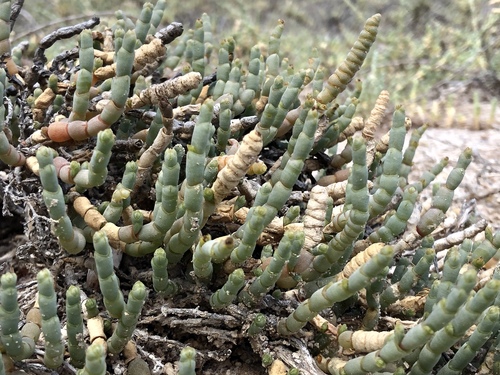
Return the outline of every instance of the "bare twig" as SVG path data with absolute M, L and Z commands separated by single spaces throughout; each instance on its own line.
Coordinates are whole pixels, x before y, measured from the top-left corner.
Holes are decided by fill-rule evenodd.
M 49 34 L 43 38 L 39 41 L 39 46 L 35 52 L 34 56 L 33 61 L 35 65 L 43 65 L 47 60 L 45 56 L 45 50 L 53 45 L 56 41 L 73 37 L 73 36 L 78 35 L 85 29 L 90 29 L 99 24 L 101 20 L 97 17 L 93 17 L 89 20 L 72 26 L 63 27 Z
M 11 5 L 10 24 L 10 31 L 12 32 L 14 26 L 18 16 L 21 11 L 22 8 L 24 3 L 24 0 L 15 0 Z

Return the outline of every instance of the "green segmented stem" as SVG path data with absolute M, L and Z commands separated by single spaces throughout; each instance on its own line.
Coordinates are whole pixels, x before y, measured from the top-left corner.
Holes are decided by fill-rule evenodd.
M 125 18 L 131 22 L 125 22 L 123 18 L 124 16 L 123 12 L 119 10 L 115 14 L 117 18 L 117 22 L 112 26 L 112 30 L 114 39 L 114 48 L 115 52 L 119 50 L 123 41 L 123 37 L 126 30 L 129 30 L 134 27 L 133 20 L 132 22 L 129 18 Z M 117 16 L 120 14 L 121 17 Z
M 425 188 L 434 180 L 437 175 L 441 173 L 443 169 L 447 166 L 449 159 L 445 157 L 432 167 L 430 171 L 425 171 L 417 183 L 413 183 L 412 185 L 416 188 L 419 193 Z
M 394 252 L 391 246 L 385 246 L 382 250 L 357 270 L 347 279 L 339 281 L 333 281 L 317 291 L 308 299 L 301 303 L 292 314 L 278 322 L 278 331 L 282 334 L 287 335 L 298 331 L 303 327 L 317 314 L 322 310 L 331 306 L 337 302 L 344 301 L 358 291 L 365 287 L 376 277 L 388 271 L 387 267 L 392 260 Z
M 270 208 L 263 206 L 257 206 L 251 208 L 248 213 L 245 223 L 240 229 L 244 227 L 244 230 L 239 230 L 235 235 L 241 238 L 239 245 L 231 252 L 231 261 L 236 264 L 244 262 L 247 258 L 251 256 L 258 238 L 265 227 L 265 219 Z
M 9 0 L 2 0 L 0 3 L 0 54 L 2 55 L 6 53 L 10 54 L 11 50 L 11 46 L 9 38 L 10 38 L 10 23 L 11 1 Z
M 213 101 L 207 99 L 202 106 L 200 112 L 193 134 L 186 158 L 186 178 L 184 184 L 184 198 L 185 212 L 182 219 L 182 224 L 176 233 L 177 226 L 173 225 L 166 235 L 164 241 L 166 253 L 170 263 L 177 263 L 182 257 L 185 252 L 194 244 L 197 239 L 202 226 L 203 216 L 203 208 L 204 192 L 203 181 L 205 162 L 208 152 L 210 141 L 214 133 L 214 128 L 211 122 L 213 107 Z
M 291 65 L 288 58 L 286 57 L 284 57 L 281 61 L 281 67 L 280 65 L 281 73 L 281 74 L 286 82 L 288 82 L 290 77 L 294 74 L 294 69 L 293 65 Z
M 497 306 L 492 306 L 487 309 L 477 327 L 467 341 L 460 348 L 453 357 L 436 375 L 460 375 L 467 366 L 474 358 L 478 352 L 492 335 L 497 332 L 500 324 L 500 308 Z
M 275 54 L 279 54 L 280 44 L 285 22 L 284 21 L 280 19 L 277 24 L 275 28 L 273 30 L 270 36 L 268 44 L 268 51 L 269 55 Z
M 333 156 L 333 157 L 330 163 L 330 166 L 336 169 L 341 169 L 342 166 L 349 164 L 352 160 L 352 151 L 351 142 L 352 138 L 348 139 L 346 144 L 343 150 L 339 153 Z M 334 126 L 334 130 L 336 130 L 337 126 Z
M 116 67 L 115 71 L 117 77 L 130 76 L 134 60 L 136 40 L 137 39 L 134 30 L 130 30 L 125 32 L 123 36 L 123 41 L 121 47 L 118 49 L 116 49 Z M 128 92 L 126 96 L 128 97 Z
M 347 56 L 345 60 L 329 78 L 324 86 L 322 91 L 318 94 L 317 99 L 320 103 L 326 104 L 333 101 L 342 91 L 344 91 L 347 85 L 352 79 L 363 63 L 368 53 L 371 46 L 374 42 L 376 37 L 381 17 L 381 14 L 376 14 L 368 19 L 365 24 L 364 29 L 360 34 Z
M 353 163 L 348 181 L 346 193 L 346 204 L 348 200 L 352 206 L 350 210 L 349 217 L 342 231 L 336 234 L 334 238 L 328 242 L 328 249 L 326 253 L 315 257 L 311 265 L 305 271 L 301 273 L 301 277 L 306 281 L 310 281 L 315 279 L 328 270 L 336 263 L 339 264 L 337 268 L 341 268 L 343 262 L 347 261 L 347 256 L 352 250 L 352 245 L 359 235 L 363 233 L 368 217 L 368 196 L 367 183 L 366 150 L 364 140 L 360 137 L 354 137 L 352 146 L 353 152 Z M 340 263 L 337 262 L 343 257 L 345 259 Z
M 225 83 L 224 88 L 223 95 L 230 95 L 233 100 L 233 107 L 235 102 L 239 99 L 239 93 L 241 85 L 240 82 L 242 73 L 241 71 L 242 65 L 239 59 L 235 59 L 232 64 L 228 79 Z
M 87 298 L 89 299 L 85 300 L 85 307 L 87 318 L 87 319 L 91 319 L 95 317 L 99 314 L 99 311 L 96 300 L 93 298 Z
M 84 30 L 80 35 L 80 50 L 79 54 L 80 66 L 76 83 L 76 90 L 73 99 L 73 104 L 72 111 L 69 117 L 69 121 L 80 120 L 85 120 L 89 103 L 90 89 L 92 82 L 92 77 L 94 65 L 94 54 L 92 34 L 90 30 Z
M 295 122 L 293 126 L 292 134 L 289 140 L 288 144 L 287 151 L 283 154 L 279 169 L 274 172 L 271 177 L 271 181 L 272 185 L 276 184 L 279 180 L 280 175 L 282 171 L 291 157 L 296 144 L 300 135 L 303 131 L 305 122 L 307 118 L 309 111 L 313 108 L 314 104 L 312 98 L 308 97 L 302 106 L 303 108 L 300 113 L 298 118 Z
M 17 66 L 21 66 L 22 64 L 23 52 L 24 54 L 27 45 L 26 43 L 20 42 L 20 43 L 12 47 L 11 51 L 12 59 Z M 54 111 L 57 112 L 57 111 L 58 110 Z
M 185 55 L 186 61 L 191 67 L 193 72 L 197 72 L 204 76 L 205 70 L 205 53 L 204 34 L 203 23 L 201 19 L 197 19 L 195 22 L 192 38 L 187 41 Z M 197 99 L 204 84 L 200 83 L 197 88 L 192 89 L 190 92 L 178 96 L 177 103 L 180 106 L 190 104 L 193 100 Z
M 261 71 L 265 71 L 265 77 L 262 86 L 261 92 L 261 96 L 268 97 L 270 94 L 271 88 L 274 84 L 275 80 L 278 76 L 280 72 L 280 58 L 277 53 L 273 53 L 268 55 L 268 56 L 265 60 L 265 70 L 261 67 Z M 280 26 L 278 24 L 278 29 Z
M 137 234 L 142 231 L 143 225 L 143 217 L 141 212 L 137 210 L 135 210 L 134 212 L 133 210 L 131 217 L 130 216 L 132 231 L 133 237 L 137 237 Z
M 156 114 L 153 119 L 149 127 L 144 145 L 141 151 L 147 149 L 152 145 L 156 138 L 158 134 L 164 126 L 163 123 L 161 110 L 157 110 Z M 137 81 L 136 83 L 136 88 L 137 86 Z
M 155 5 L 153 9 L 151 20 L 150 19 L 151 26 L 150 26 L 148 34 L 154 34 L 154 33 L 160 24 L 162 20 L 166 6 L 166 0 L 158 0 Z
M 232 236 L 226 236 L 211 240 L 209 234 L 202 239 L 196 247 L 193 254 L 193 267 L 195 275 L 201 279 L 206 280 L 211 278 L 213 270 L 212 262 L 215 263 L 221 263 L 228 259 L 233 249 L 236 247 L 237 243 Z
M 178 160 L 177 152 L 173 149 L 166 149 L 164 155 L 164 159 L 162 165 L 162 169 L 158 177 L 156 184 L 156 200 L 153 212 L 153 222 L 144 226 L 145 236 L 146 240 L 151 240 L 158 236 L 162 238 L 171 227 L 176 218 L 176 212 L 178 200 L 178 189 L 177 187 L 179 179 L 180 167 Z
M 239 294 L 239 299 L 248 306 L 254 305 L 268 292 L 274 287 L 281 274 L 286 262 L 289 260 L 292 252 L 292 247 L 295 247 L 295 253 L 297 248 L 300 250 L 304 241 L 303 231 L 301 237 L 299 233 L 288 231 L 283 236 L 277 248 L 274 252 L 272 259 L 261 275 L 256 278 L 248 287 Z
M 500 280 L 490 280 L 486 285 L 477 292 L 463 307 L 459 309 L 453 320 L 437 332 L 434 336 L 424 347 L 420 353 L 418 361 L 413 366 L 409 375 L 417 375 L 430 374 L 433 368 L 441 358 L 441 354 L 447 350 L 464 335 L 467 330 L 473 325 L 480 316 L 494 301 L 500 290 Z
M 97 142 L 87 169 L 83 169 L 79 171 L 74 178 L 74 182 L 78 190 L 79 189 L 86 189 L 102 185 L 107 177 L 107 168 L 111 155 L 111 150 L 114 144 L 115 137 L 111 129 L 107 129 L 100 132 L 97 137 Z
M 396 262 L 395 266 L 391 279 L 392 282 L 396 282 L 400 280 L 402 280 L 401 279 L 408 268 L 412 263 L 412 261 L 408 258 L 404 257 L 399 259 L 398 258 L 397 264 Z
M 138 281 L 134 283 L 134 284 L 129 294 L 127 302 L 122 315 L 119 319 L 116 328 L 111 337 L 107 341 L 109 353 L 117 354 L 120 353 L 131 338 L 136 326 L 145 300 L 147 295 L 145 286 L 142 282 Z
M 418 282 L 423 277 L 428 274 L 430 267 L 434 261 L 435 253 L 434 249 L 428 248 L 414 267 L 409 267 L 398 282 L 391 285 L 381 293 L 380 298 L 381 308 L 384 309 L 391 304 L 407 295 Z
M 283 225 L 284 227 L 294 222 L 299 217 L 300 213 L 300 207 L 298 206 L 293 206 L 289 207 L 283 218 Z
M 154 253 L 154 255 L 151 261 L 151 265 L 153 270 L 153 274 L 152 278 L 153 282 L 153 287 L 156 292 L 169 296 L 176 293 L 177 289 L 177 285 L 171 280 L 169 280 L 167 268 L 168 264 L 168 260 L 165 252 L 162 248 L 158 248 Z
M 135 183 L 136 175 L 138 167 L 136 162 L 131 161 L 126 164 L 124 173 L 122 178 L 122 182 L 118 184 L 113 194 L 110 202 L 103 213 L 103 215 L 107 222 L 116 223 L 120 218 L 124 208 L 130 206 L 130 193 Z
M 461 268 L 466 263 L 467 257 L 462 254 L 457 247 L 453 247 L 447 254 L 444 264 L 442 273 L 442 277 L 439 283 L 435 283 L 434 285 L 437 289 L 435 293 L 436 295 L 436 300 L 438 301 L 446 296 L 449 292 L 454 284 L 455 284 Z M 429 313 L 432 309 L 433 305 L 428 306 L 426 302 L 424 311 Z
M 392 126 L 390 131 L 389 148 L 383 160 L 382 173 L 377 180 L 377 189 L 374 194 L 370 196 L 369 207 L 370 218 L 376 217 L 385 210 L 398 186 L 399 178 L 399 173 L 402 163 L 402 149 L 404 142 L 406 133 L 405 124 L 405 111 L 401 108 L 397 108 L 394 113 L 393 117 Z
M 269 194 L 270 183 L 266 183 L 258 192 L 254 202 L 254 208 L 258 205 L 263 205 L 265 212 L 259 209 L 264 218 L 261 222 L 252 224 L 263 228 L 269 224 L 286 202 L 301 171 L 305 160 L 309 154 L 313 143 L 314 133 L 318 124 L 318 112 L 315 110 L 310 110 L 308 114 L 302 131 L 298 137 L 297 143 L 289 160 L 283 170 L 280 174 L 279 179 L 272 187 L 272 189 Z M 242 241 L 231 255 L 231 259 L 233 263 L 240 263 L 250 256 L 255 246 L 255 242 Z M 247 224 L 251 219 L 251 215 L 249 211 L 250 216 L 242 227 L 238 231 L 238 236 L 245 236 Z M 258 234 L 251 238 L 257 240 Z
M 376 280 L 371 283 L 365 288 L 366 294 L 367 308 L 363 317 L 361 327 L 359 327 L 363 330 L 368 331 L 374 330 L 377 325 L 379 321 L 380 313 L 380 300 L 379 296 L 383 286 L 381 280 Z
M 474 243 L 474 249 L 470 257 L 470 263 L 478 270 L 484 267 L 485 264 L 497 253 L 500 248 L 500 231 L 493 233 L 491 227 L 487 227 L 485 231 L 485 239 L 479 243 Z
M 53 74 L 52 73 L 49 77 L 48 82 L 48 88 L 50 88 L 54 94 L 57 94 L 58 90 L 58 79 L 57 75 Z M 93 65 L 93 59 L 92 61 L 92 67 Z M 81 60 L 81 57 L 80 58 Z M 81 65 L 81 62 L 80 63 Z
M 71 360 L 71 362 L 75 367 L 80 368 L 84 367 L 85 363 L 85 346 L 83 340 L 83 319 L 80 306 L 80 290 L 77 286 L 71 285 L 66 292 L 66 306 L 67 326 L 68 348 Z
M 139 240 L 135 242 L 129 243 L 126 244 L 124 252 L 129 255 L 135 257 L 140 257 L 152 253 L 161 245 L 161 241 L 150 242 L 150 241 Z
M 44 269 L 37 274 L 38 298 L 38 302 L 42 319 L 42 331 L 44 335 L 45 345 L 44 363 L 48 368 L 55 369 L 63 363 L 64 347 L 62 340 L 61 326 L 60 321 L 57 315 L 57 300 L 54 288 L 54 281 L 48 269 Z
M 229 39 L 223 40 L 219 49 L 218 54 L 217 80 L 213 92 L 213 99 L 216 100 L 223 95 L 226 83 L 228 81 L 231 70 L 231 65 L 233 50 L 234 52 L 235 43 L 234 39 L 230 38 Z
M 203 184 L 205 188 L 206 187 L 212 184 L 216 178 L 219 171 L 219 165 L 218 160 L 214 158 L 207 163 L 205 167 L 204 174 L 204 180 Z
M 373 243 L 378 242 L 383 242 L 387 243 L 391 241 L 404 231 L 415 206 L 416 201 L 418 197 L 418 190 L 413 186 L 408 186 L 403 193 L 403 197 L 395 213 L 389 217 L 389 219 L 379 228 L 369 236 L 369 240 Z
M 270 194 L 271 194 L 273 185 L 270 181 L 266 181 L 260 188 L 254 200 L 254 202 L 253 206 L 255 207 L 263 205 L 267 202 L 268 199 Z
M 63 95 L 57 94 L 54 99 L 53 103 L 52 104 L 53 112 L 56 113 L 60 111 L 65 102 Z
M 0 160 L 9 165 L 16 166 L 24 165 L 26 159 L 22 154 L 17 151 L 15 147 L 11 145 L 4 131 L 5 125 L 5 108 L 2 104 L 0 107 Z M 6 73 L 4 69 L 0 69 L 0 99 L 3 103 L 5 92 Z M 3 12 L 7 9 L 9 13 L 7 19 L 9 18 L 10 12 L 10 1 L 6 2 L 0 3 L 0 13 Z M 4 41 L 1 37 L 2 31 L 2 15 L 0 14 L 0 50 Z M 10 34 L 10 29 L 8 30 L 7 41 Z M 4 8 L 7 4 L 9 8 Z M 6 25 L 7 29 L 8 25 Z
M 415 349 L 425 344 L 435 333 L 448 324 L 455 316 L 457 312 L 466 301 L 475 284 L 476 278 L 476 271 L 470 270 L 461 275 L 458 282 L 446 299 L 441 300 L 426 319 L 412 328 L 405 334 L 402 325 L 397 324 L 392 339 L 387 340 L 381 350 L 348 361 L 343 368 L 338 369 L 347 375 L 369 372 L 379 371 L 388 364 L 399 360 L 409 354 Z
M 189 346 L 187 346 L 182 349 L 180 354 L 179 369 L 179 375 L 195 375 L 196 361 L 196 350 Z
M 201 17 L 203 24 L 204 37 L 205 49 L 206 53 L 204 54 L 208 61 L 212 51 L 213 47 L 214 40 L 212 32 L 212 26 L 210 18 L 208 14 L 204 13 L 203 13 Z
M 140 44 L 144 43 L 145 39 L 151 26 L 151 21 L 153 13 L 153 5 L 147 1 L 144 5 L 135 25 L 135 32 L 137 40 Z
M 53 163 L 53 150 L 43 146 L 37 150 L 37 158 L 40 170 L 40 178 L 43 188 L 42 195 L 51 219 L 55 220 L 54 231 L 62 247 L 71 254 L 76 254 L 82 251 L 86 243 L 84 236 L 79 229 L 73 227 L 70 219 L 66 212 L 66 206 L 62 190 L 58 183 L 57 175 L 55 167 Z
M 103 215 L 107 222 L 114 223 L 118 222 L 122 214 L 124 206 L 124 201 L 130 198 L 130 190 L 126 189 L 119 183 L 113 193 L 111 200 L 103 213 Z
M 198 72 L 203 75 L 205 74 L 205 45 L 204 43 L 205 31 L 202 19 L 198 19 L 195 23 L 194 28 L 194 32 L 193 37 L 188 42 L 188 48 L 192 48 L 192 63 L 191 63 L 193 71 Z
M 132 191 L 133 188 L 135 184 L 138 168 L 137 162 L 131 161 L 126 163 L 121 183 L 124 188 L 130 191 Z M 123 202 L 123 207 L 128 207 L 130 204 L 130 198 L 126 198 Z
M 434 231 L 444 218 L 445 214 L 452 202 L 455 190 L 461 182 L 465 174 L 465 172 L 472 159 L 472 148 L 466 148 L 460 156 L 455 167 L 450 173 L 444 186 L 441 186 L 433 196 L 431 208 L 423 214 L 417 225 L 417 232 L 422 236 L 426 236 Z
M 240 268 L 234 271 L 229 275 L 228 279 L 221 289 L 217 290 L 210 298 L 210 303 L 213 309 L 217 309 L 225 307 L 231 304 L 236 298 L 238 293 L 244 285 L 245 281 L 245 275 L 242 269 Z
M 189 30 L 183 34 L 178 40 L 178 44 L 173 48 L 167 50 L 167 58 L 165 62 L 166 66 L 172 69 L 176 68 L 181 58 L 185 53 L 187 41 L 192 37 L 192 30 Z
M 105 350 L 102 344 L 98 343 L 94 343 L 87 348 L 85 358 L 85 364 L 84 368 L 78 371 L 77 375 L 106 375 L 106 361 L 105 363 L 106 354 Z
M 124 11 L 119 10 L 115 12 L 115 15 L 121 26 L 126 30 L 130 30 L 135 28 L 135 25 L 133 21 L 122 12 Z M 122 21 L 124 22 L 119 22 Z
M 264 328 L 266 324 L 267 320 L 266 316 L 262 313 L 258 313 L 253 319 L 251 324 L 248 330 L 248 334 L 252 336 L 260 333 Z
M 357 108 L 359 101 L 355 99 L 353 102 L 347 105 L 340 105 L 335 111 L 332 118 L 328 118 L 332 125 L 329 126 L 315 145 L 311 154 L 315 154 L 326 149 L 334 146 L 338 143 L 340 134 L 350 125 Z M 337 155 L 332 159 L 331 166 L 338 168 L 335 163 L 336 163 Z
M 268 244 L 263 247 L 261 251 L 261 255 L 260 259 L 262 260 L 272 257 L 274 250 L 273 252 L 273 248 L 271 244 Z M 258 275 L 257 276 L 263 272 L 259 269 L 254 270 L 254 274 Z
M 161 204 L 156 212 L 153 223 L 145 226 L 143 230 L 147 239 L 154 239 L 157 234 L 149 235 L 151 225 L 154 226 L 161 238 L 171 227 L 176 218 L 176 209 L 177 205 L 178 191 L 176 186 L 163 186 L 161 190 Z
M 103 298 L 104 304 L 111 317 L 115 318 L 119 318 L 122 316 L 125 304 L 122 292 L 121 292 L 118 279 L 114 271 L 113 264 L 112 251 L 106 235 L 104 231 L 99 231 L 94 234 L 93 239 L 94 248 L 95 250 L 94 255 L 100 288 Z
M 111 85 L 111 99 L 105 106 L 100 114 L 92 118 L 87 122 L 82 121 L 58 122 L 51 123 L 48 128 L 49 137 L 56 136 L 55 142 L 62 142 L 70 139 L 77 140 L 84 140 L 91 136 L 96 136 L 102 130 L 110 128 L 112 124 L 118 120 L 123 113 L 125 104 L 127 100 L 130 86 L 130 76 L 134 59 L 134 48 L 136 40 L 135 32 L 132 30 L 124 34 L 123 43 L 117 51 L 115 71 L 116 75 L 113 79 Z M 88 78 L 84 77 L 85 81 Z
M 23 337 L 19 331 L 18 327 L 20 315 L 19 305 L 17 301 L 17 288 L 16 290 L 17 276 L 13 273 L 6 273 L 0 277 L 0 344 L 5 352 L 14 360 L 20 360 L 31 357 L 35 349 L 35 341 L 38 337 Z
M 259 97 L 261 88 L 260 76 L 262 57 L 259 46 L 253 46 L 250 52 L 250 60 L 248 66 L 248 73 L 246 79 L 245 86 L 247 90 L 253 90 L 255 97 Z
M 442 212 L 446 212 L 450 205 L 453 198 L 453 192 L 459 185 L 461 183 L 465 173 L 465 171 L 469 165 L 472 159 L 472 148 L 466 148 L 459 158 L 455 167 L 450 173 L 446 181 L 446 185 L 441 187 L 436 193 L 433 198 L 433 207 L 439 208 Z
M 405 150 L 403 155 L 402 164 L 399 173 L 400 177 L 407 179 L 412 167 L 413 163 L 413 159 L 420 140 L 425 131 L 427 130 L 428 126 L 424 124 L 412 132 L 409 142 L 408 146 Z
M 219 152 L 226 152 L 226 147 L 228 143 L 230 136 L 230 125 L 232 116 L 231 109 L 233 104 L 233 100 L 232 96 L 228 95 L 223 97 L 220 101 L 219 118 L 219 126 L 217 129 L 217 148 Z
M 279 103 L 282 96 L 286 89 L 284 85 L 284 80 L 282 76 L 278 75 L 274 80 L 272 86 L 270 90 L 268 101 L 263 111 L 258 125 L 257 126 L 258 131 L 262 134 L 263 140 L 268 143 L 271 141 L 274 135 L 273 134 L 272 126 L 277 115 Z
M 277 76 L 272 87 L 268 102 L 262 114 L 261 122 L 259 123 L 258 128 L 262 133 L 264 145 L 266 145 L 271 142 L 274 138 L 285 118 L 288 111 L 292 109 L 298 97 L 299 91 L 304 82 L 305 76 L 305 71 L 304 69 L 291 77 L 290 81 L 287 86 L 280 87 L 282 84 L 282 80 L 281 76 Z

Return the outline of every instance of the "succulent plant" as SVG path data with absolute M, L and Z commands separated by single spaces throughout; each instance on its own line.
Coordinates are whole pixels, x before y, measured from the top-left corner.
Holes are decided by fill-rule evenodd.
M 285 24 L 281 19 L 271 33 L 266 53 L 257 44 L 247 56 L 238 56 L 233 37 L 216 43 L 208 16 L 204 14 L 187 34 L 178 22 L 157 31 L 167 2 L 160 0 L 154 5 L 146 2 L 135 23 L 121 12 L 112 27 L 99 27 L 96 19 L 54 32 L 40 42 L 32 67 L 18 66 L 12 59 L 9 41 L 11 1 L 0 2 L 0 43 L 3 65 L 0 71 L 0 158 L 9 174 L 19 175 L 17 188 L 30 194 L 25 207 L 36 212 L 35 224 L 27 231 L 30 242 L 18 250 L 18 256 L 32 248 L 32 265 L 45 265 L 37 274 L 38 291 L 19 285 L 30 301 L 18 302 L 17 274 L 4 271 L 0 286 L 0 375 L 32 366 L 21 362 L 43 352 L 43 365 L 60 373 L 103 374 L 111 368 L 121 372 L 126 365 L 129 374 L 160 373 L 176 360 L 179 374 L 210 373 L 214 362 L 238 358 L 256 365 L 286 363 L 290 373 L 317 374 L 322 370 L 332 374 L 395 373 L 460 373 L 472 361 L 485 370 L 498 367 L 499 273 L 486 265 L 500 249 L 500 232 L 494 233 L 484 220 L 468 215 L 458 230 L 444 221 L 473 154 L 466 148 L 442 185 L 434 185 L 430 203 L 421 202 L 422 193 L 449 161 L 444 159 L 414 183 L 409 177 L 415 152 L 426 127 L 414 129 L 408 147 L 403 144 L 412 123 L 400 105 L 395 108 L 389 133 L 380 138 L 374 138 L 388 106 L 389 92 L 382 91 L 368 119 L 355 116 L 363 85 L 351 83 L 375 41 L 382 15 L 371 16 L 342 64 L 327 79 L 318 59 L 312 59 L 309 68 L 296 71 L 280 53 L 280 40 Z M 78 53 L 63 52 L 47 65 L 44 50 L 57 40 L 79 35 Z M 342 327 L 350 311 L 363 317 Z M 19 139 L 9 137 L 12 127 L 18 127 Z M 41 223 L 50 223 L 51 235 L 42 229 Z M 475 357 L 483 349 L 485 357 Z

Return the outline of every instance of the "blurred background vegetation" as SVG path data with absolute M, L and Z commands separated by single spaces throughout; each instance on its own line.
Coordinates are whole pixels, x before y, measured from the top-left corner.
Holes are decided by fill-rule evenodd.
M 270 1 L 264 0 L 235 0 L 228 2 L 209 0 L 185 0 L 177 2 L 168 2 L 164 24 L 174 21 L 182 22 L 187 30 L 204 12 L 210 16 L 216 42 L 233 35 L 237 42 L 236 57 L 245 59 L 250 48 L 259 41 L 264 51 L 270 33 L 279 18 L 285 20 L 285 31 L 282 38 L 282 57 L 287 57 L 296 68 L 306 67 L 313 47 L 317 48 L 320 58 L 329 75 L 342 61 L 358 35 L 366 18 L 375 13 L 381 13 L 383 17 L 377 40 L 362 70 L 356 77 L 365 82 L 362 100 L 364 111 L 369 111 L 380 91 L 385 88 L 391 92 L 392 103 L 403 104 L 415 123 L 429 122 L 436 126 L 465 126 L 477 129 L 498 126 L 498 114 L 497 101 L 500 96 L 500 0 L 370 0 L 310 0 L 306 2 L 297 0 Z M 101 17 L 103 25 L 119 8 L 134 20 L 145 2 L 129 0 L 86 1 L 74 0 L 31 0 L 26 2 L 16 24 L 13 45 L 28 39 L 33 50 L 38 40 L 57 28 L 77 23 L 96 15 Z M 72 40 L 73 45 L 56 44 L 55 48 L 70 48 L 77 42 Z

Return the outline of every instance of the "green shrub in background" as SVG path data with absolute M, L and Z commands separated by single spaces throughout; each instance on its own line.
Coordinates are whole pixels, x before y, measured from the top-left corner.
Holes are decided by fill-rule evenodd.
M 169 4 L 169 11 L 163 17 L 164 22 L 177 21 L 191 26 L 202 13 L 210 14 L 213 28 L 225 35 L 234 35 L 242 58 L 249 55 L 250 49 L 257 40 L 264 40 L 278 18 L 284 18 L 287 24 L 282 40 L 282 50 L 286 56 L 291 56 L 294 66 L 305 68 L 314 46 L 328 72 L 336 68 L 356 38 L 359 23 L 363 22 L 367 14 L 382 13 L 384 17 L 379 47 L 370 57 L 364 75 L 372 84 L 364 90 L 360 108 L 366 116 L 379 93 L 383 89 L 389 90 L 396 102 L 401 103 L 419 124 L 426 122 L 436 126 L 463 126 L 475 128 L 486 128 L 496 125 L 495 118 L 497 114 L 499 57 L 498 52 L 498 36 L 499 18 L 495 1 L 481 0 L 439 1 L 355 1 L 345 0 L 332 5 L 330 1 L 314 0 L 306 3 L 290 0 L 278 3 L 264 1 L 223 3 L 215 1 L 189 1 Z M 15 30 L 14 41 L 25 40 L 27 35 L 42 37 L 55 26 L 63 26 L 54 22 L 67 19 L 67 23 L 75 22 L 74 15 L 101 15 L 104 20 L 112 14 L 110 10 L 120 7 L 124 12 L 142 6 L 142 2 L 73 2 L 62 1 L 49 8 L 43 2 L 35 0 L 26 3 Z M 48 26 L 37 33 L 31 32 L 44 25 Z
M 52 33 L 41 39 L 32 57 L 10 43 L 10 29 L 18 2 L 0 2 L 0 29 L 3 67 L 0 72 L 0 157 L 11 185 L 2 185 L 4 206 L 25 214 L 27 243 L 21 247 L 0 280 L 0 373 L 35 369 L 27 360 L 43 354 L 43 367 L 62 373 L 105 374 L 106 368 L 131 374 L 168 373 L 176 366 L 179 374 L 221 373 L 218 362 L 250 364 L 257 373 L 262 365 L 302 374 L 427 373 L 458 373 L 480 367 L 485 373 L 497 367 L 500 274 L 488 264 L 496 260 L 500 239 L 482 219 L 467 211 L 454 221 L 446 218 L 455 193 L 472 159 L 472 149 L 465 149 L 442 185 L 432 185 L 432 199 L 422 202 L 421 195 L 449 161 L 445 158 L 414 182 L 407 179 L 425 126 L 414 130 L 407 148 L 403 141 L 412 124 L 401 105 L 394 106 L 389 133 L 375 138 L 389 105 L 389 91 L 379 89 L 369 114 L 362 117 L 361 105 L 379 83 L 379 61 L 368 54 L 380 30 L 381 14 L 368 18 L 345 58 L 339 60 L 332 74 L 321 63 L 320 53 L 294 61 L 281 51 L 285 22 L 277 21 L 264 44 L 251 45 L 240 28 L 233 29 L 235 36 L 218 41 L 212 32 L 224 19 L 203 14 L 188 31 L 176 21 L 161 29 L 161 21 L 170 16 L 166 2 L 146 3 L 135 19 L 120 11 L 106 29 L 95 18 Z M 71 37 L 78 37 L 79 48 L 58 50 L 49 62 L 46 49 Z M 350 83 L 367 58 L 372 63 L 365 82 Z M 311 22 L 295 13 L 292 1 L 287 11 L 299 23 Z M 360 18 L 359 8 L 346 2 L 353 15 Z M 264 2 L 253 5 L 270 13 Z

